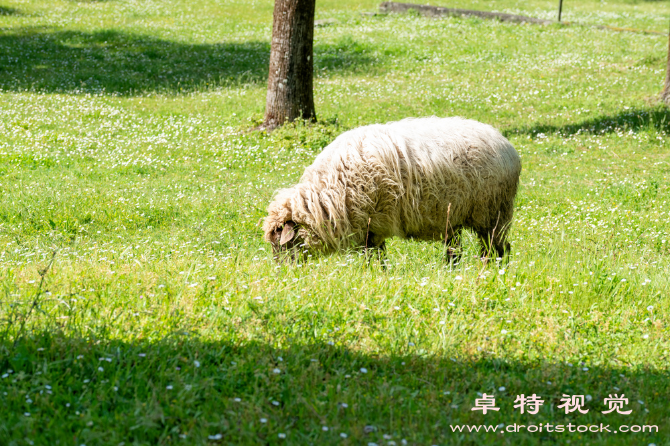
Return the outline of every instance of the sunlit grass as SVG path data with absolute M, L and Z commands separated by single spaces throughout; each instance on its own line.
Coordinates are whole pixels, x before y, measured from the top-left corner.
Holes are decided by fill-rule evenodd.
M 317 18 L 335 18 L 338 22 L 317 29 L 315 47 L 317 126 L 294 125 L 268 134 L 250 131 L 263 117 L 272 2 L 14 2 L 0 16 L 0 311 L 0 436 L 10 444 L 201 444 L 212 443 L 369 444 L 537 444 L 549 438 L 558 444 L 661 444 L 667 436 L 669 263 L 668 112 L 657 100 L 665 73 L 666 36 L 611 32 L 584 27 L 526 26 L 470 19 L 361 15 L 377 9 L 377 2 L 317 4 Z M 463 262 L 449 267 L 440 245 L 390 240 L 386 269 L 354 252 L 292 264 L 275 264 L 258 225 L 275 190 L 294 183 L 320 150 L 342 132 L 359 125 L 425 115 L 459 115 L 497 125 L 520 152 L 523 167 L 508 260 L 481 264 L 474 236 L 465 234 Z M 649 28 L 667 22 L 667 5 L 659 2 L 584 2 L 566 7 L 570 20 Z M 659 425 L 659 434 L 453 434 L 451 424 L 549 423 Z M 550 16 L 554 3 L 493 2 L 448 5 Z M 547 402 L 538 415 L 521 415 L 512 407 L 516 394 L 538 394 Z M 563 394 L 588 395 L 588 415 L 564 414 L 557 406 Z M 624 392 L 632 415 L 602 415 L 604 397 Z M 484 416 L 469 410 L 480 393 L 495 393 L 501 412 Z

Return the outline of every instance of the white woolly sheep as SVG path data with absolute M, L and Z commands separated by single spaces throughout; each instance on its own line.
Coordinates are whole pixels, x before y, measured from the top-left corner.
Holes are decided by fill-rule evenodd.
M 509 141 L 490 125 L 467 119 L 431 117 L 398 121 L 382 125 L 365 126 L 343 133 L 321 152 L 305 171 L 298 185 L 279 191 L 270 205 L 263 226 L 266 241 L 272 244 L 275 254 L 285 250 L 294 253 L 322 252 L 328 253 L 347 248 L 385 248 L 385 239 L 392 237 L 445 242 L 451 246 L 458 244 L 460 229 L 468 228 L 474 231 L 483 243 L 482 255 L 486 255 L 492 247 L 500 258 L 510 247 L 506 239 L 513 213 L 513 206 L 521 170 L 519 155 Z M 450 248 L 449 257 L 457 255 Z

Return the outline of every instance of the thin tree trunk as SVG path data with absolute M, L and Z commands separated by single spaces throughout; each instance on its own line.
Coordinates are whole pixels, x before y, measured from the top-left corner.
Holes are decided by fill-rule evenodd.
M 665 80 L 664 89 L 662 93 L 661 98 L 666 104 L 670 105 L 670 34 L 669 32 L 668 55 Z
M 316 120 L 313 96 L 313 44 L 315 0 L 275 0 L 272 38 L 266 109 L 263 127 L 271 129 L 299 118 L 312 121 Z

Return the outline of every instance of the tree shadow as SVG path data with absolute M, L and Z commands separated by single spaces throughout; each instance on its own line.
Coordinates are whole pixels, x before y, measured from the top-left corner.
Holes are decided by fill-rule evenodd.
M 0 6 L 0 16 L 9 16 L 22 15 L 21 11 L 15 8 L 10 7 Z
M 205 44 L 185 44 L 113 31 L 86 33 L 71 31 L 47 32 L 35 29 L 24 29 L 17 33 L 6 33 L 0 37 L 0 88 L 5 90 L 76 93 L 99 93 L 131 95 L 152 91 L 163 92 L 181 92 L 211 86 L 262 82 L 266 78 L 269 55 L 269 45 L 264 42 Z
M 669 371 L 626 367 L 596 367 L 539 360 L 520 361 L 489 356 L 467 357 L 428 356 L 420 350 L 410 350 L 391 356 L 365 354 L 348 348 L 319 342 L 308 344 L 283 340 L 284 347 L 274 347 L 267 342 L 203 341 L 181 332 L 153 340 L 143 339 L 127 342 L 93 336 L 75 337 L 36 331 L 13 347 L 9 344 L 0 345 L 0 387 L 4 393 L 0 430 L 7 440 L 19 442 L 26 438 L 39 444 L 58 444 L 66 438 L 78 444 L 174 444 L 186 437 L 188 444 L 204 444 L 219 440 L 226 444 L 342 444 L 344 437 L 349 444 L 412 444 L 592 444 L 615 445 L 661 443 L 670 428 L 669 409 L 664 397 L 670 390 Z M 537 415 L 522 414 L 513 407 L 517 395 L 537 395 L 545 402 Z M 605 397 L 624 393 L 628 400 L 629 415 L 603 414 Z M 564 395 L 584 395 L 588 413 L 567 413 L 557 407 Z M 566 425 L 564 433 L 499 431 L 512 425 L 536 425 Z M 498 412 L 483 413 L 471 410 L 482 393 L 495 395 Z M 613 433 L 621 425 L 658 425 L 658 433 Z M 611 433 L 570 433 L 568 425 L 608 425 Z M 497 432 L 454 432 L 454 426 L 462 424 L 500 426 Z
M 52 93 L 80 93 L 134 95 L 151 92 L 179 93 L 221 86 L 235 86 L 265 83 L 267 79 L 270 49 L 269 43 L 257 41 L 238 43 L 188 44 L 110 30 L 89 33 L 70 31 L 53 32 L 35 28 L 29 29 L 24 28 L 17 32 L 0 35 L 0 89 L 12 91 L 32 91 Z M 316 70 L 326 67 L 336 72 L 345 72 L 373 62 L 362 47 L 354 45 L 350 48 L 340 46 L 316 45 L 315 51 Z
M 378 61 L 371 55 L 374 50 L 368 44 L 354 40 L 351 36 L 347 36 L 334 43 L 326 43 L 316 44 L 314 48 L 315 58 L 315 71 L 326 69 L 332 72 L 354 72 L 366 69 L 372 64 Z
M 507 136 L 518 134 L 527 134 L 536 135 L 541 133 L 546 134 L 559 134 L 565 136 L 580 134 L 602 134 L 625 131 L 637 132 L 644 129 L 654 129 L 661 132 L 670 133 L 670 109 L 663 106 L 629 109 L 613 115 L 605 115 L 594 118 L 590 118 L 574 124 L 555 125 L 547 124 L 540 124 L 502 131 Z

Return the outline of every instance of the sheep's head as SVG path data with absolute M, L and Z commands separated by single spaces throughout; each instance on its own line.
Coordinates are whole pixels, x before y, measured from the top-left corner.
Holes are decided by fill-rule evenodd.
M 305 202 L 300 195 L 296 187 L 280 190 L 268 209 L 268 215 L 263 223 L 264 239 L 272 245 L 274 255 L 276 260 L 296 259 L 300 258 L 304 259 L 310 254 L 323 251 L 323 242 L 313 229 L 310 222 L 308 211 L 300 206 Z
M 265 238 L 272 246 L 274 255 L 276 259 L 285 258 L 289 257 L 294 258 L 304 243 L 304 239 L 303 235 L 305 231 L 300 224 L 296 223 L 293 219 L 291 201 L 293 193 L 292 189 L 286 189 L 281 191 L 269 207 L 269 214 L 266 218 L 263 227 Z
M 270 235 L 270 243 L 272 244 L 274 252 L 277 253 L 281 251 L 288 251 L 294 249 L 300 240 L 300 237 L 298 233 L 298 228 L 295 222 L 288 220 L 282 225 L 275 228 Z
M 311 249 L 307 240 L 311 238 L 308 229 L 292 220 L 289 220 L 282 223 L 276 224 L 266 232 L 266 239 L 272 246 L 274 256 L 277 260 L 294 259 L 306 256 Z

